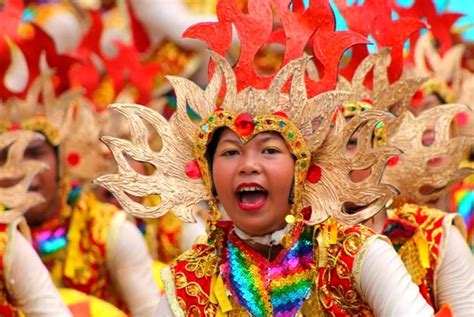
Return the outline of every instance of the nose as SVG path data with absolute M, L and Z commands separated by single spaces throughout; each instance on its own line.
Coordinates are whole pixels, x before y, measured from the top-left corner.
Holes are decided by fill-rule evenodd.
M 239 174 L 249 175 L 253 174 L 257 174 L 261 173 L 262 169 L 262 166 L 255 154 L 249 153 L 245 154 L 241 156 L 241 161 L 239 165 Z

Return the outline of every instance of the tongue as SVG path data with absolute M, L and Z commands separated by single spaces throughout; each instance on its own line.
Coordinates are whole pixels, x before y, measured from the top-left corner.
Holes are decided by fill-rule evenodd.
M 261 191 L 256 191 L 254 192 L 245 192 L 241 194 L 240 199 L 242 203 L 247 204 L 254 204 L 266 198 L 266 193 L 265 193 Z

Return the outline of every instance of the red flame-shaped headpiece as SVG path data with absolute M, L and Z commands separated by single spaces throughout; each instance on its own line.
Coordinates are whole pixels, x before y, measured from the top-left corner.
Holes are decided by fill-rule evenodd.
M 364 36 L 351 31 L 335 32 L 335 17 L 328 1 L 324 0 L 311 1 L 306 9 L 301 1 L 279 0 L 249 0 L 246 10 L 241 10 L 236 0 L 223 0 L 218 2 L 217 9 L 218 22 L 212 23 L 201 23 L 191 27 L 185 32 L 184 36 L 201 40 L 208 44 L 210 49 L 224 56 L 231 47 L 233 26 L 241 43 L 240 54 L 234 68 L 237 80 L 238 90 L 251 86 L 258 89 L 266 89 L 273 77 L 259 74 L 255 68 L 254 63 L 255 58 L 260 49 L 267 44 L 276 43 L 283 45 L 285 50 L 281 67 L 308 52 L 313 55 L 318 69 L 319 80 L 312 80 L 308 79 L 306 84 L 309 97 L 335 88 L 337 80 L 339 61 L 345 50 L 355 45 L 368 43 Z

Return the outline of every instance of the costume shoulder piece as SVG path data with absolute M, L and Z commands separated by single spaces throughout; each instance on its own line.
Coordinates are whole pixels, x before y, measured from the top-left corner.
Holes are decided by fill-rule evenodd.
M 427 207 L 413 204 L 405 204 L 397 208 L 390 210 L 389 217 L 384 226 L 384 234 L 389 238 L 405 264 L 414 282 L 421 287 L 420 289 L 425 298 L 431 305 L 435 304 L 434 298 L 436 283 L 436 274 L 445 252 L 445 247 L 447 236 L 452 225 L 455 225 L 465 237 L 466 230 L 460 215 L 448 213 L 439 210 Z
M 106 263 L 107 255 L 107 243 L 110 237 L 111 229 L 116 218 L 120 220 L 119 212 L 115 206 L 100 202 L 96 199 L 92 193 L 86 193 L 81 195 L 72 207 L 73 209 L 70 225 L 67 235 L 68 241 L 62 279 L 65 286 L 74 288 L 83 292 L 119 305 L 118 294 L 112 289 Z
M 219 259 L 216 253 L 215 247 L 205 244 L 195 244 L 192 248 L 185 252 L 174 261 L 170 268 L 166 268 L 162 270 L 162 275 L 167 297 L 173 312 L 187 316 L 211 316 L 215 315 L 216 309 L 216 302 L 211 302 L 212 287 L 218 274 L 218 269 Z
M 317 286 L 314 292 L 319 292 L 321 305 L 324 311 L 334 314 L 342 313 L 343 314 L 352 315 L 364 312 L 363 316 L 372 316 L 373 314 L 369 306 L 360 296 L 360 279 L 362 262 L 370 246 L 374 240 L 381 237 L 377 235 L 369 228 L 361 225 L 350 226 L 338 224 L 330 220 L 316 227 L 317 229 L 316 242 L 319 248 L 315 249 L 318 268 Z
M 5 249 L 8 243 L 9 239 L 9 235 L 8 231 L 9 227 L 8 224 L 0 223 L 0 284 L 0 315 L 8 317 L 20 317 L 20 311 L 16 305 L 14 300 L 10 294 L 7 284 L 7 278 L 5 275 L 5 270 L 4 257 Z

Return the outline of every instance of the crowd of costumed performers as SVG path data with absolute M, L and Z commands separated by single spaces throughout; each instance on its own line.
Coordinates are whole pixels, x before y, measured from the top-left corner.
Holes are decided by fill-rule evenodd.
M 463 40 L 463 30 L 455 26 L 462 14 L 440 11 L 432 0 L 414 0 L 408 7 L 391 0 L 215 0 L 211 1 L 97 0 L 0 0 L 0 317 L 89 317 L 258 316 L 472 316 L 474 312 L 474 95 L 474 45 Z M 335 17 L 339 15 L 348 27 L 342 31 Z

